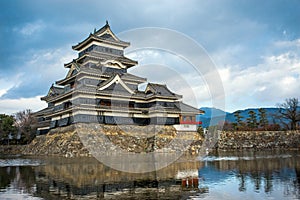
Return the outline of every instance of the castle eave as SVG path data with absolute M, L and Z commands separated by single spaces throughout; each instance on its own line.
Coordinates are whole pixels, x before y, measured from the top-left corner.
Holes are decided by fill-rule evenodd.
M 73 51 L 74 50 L 79 51 L 83 48 L 90 43 L 94 41 L 102 43 L 104 43 L 117 46 L 124 48 L 128 47 L 130 44 L 129 42 L 119 41 L 115 41 L 107 40 L 100 38 L 93 34 L 90 34 L 85 40 L 81 42 L 76 45 L 72 46 Z
M 86 53 L 84 54 L 75 60 L 75 62 L 81 63 L 84 62 L 85 59 L 89 59 L 94 61 L 101 62 L 109 60 L 113 60 L 118 61 L 127 66 L 127 68 L 134 66 L 138 64 L 138 62 L 130 59 L 124 56 L 116 56 L 111 54 L 101 53 L 97 53 L 100 55 L 96 55 L 92 53 Z M 72 66 L 68 63 L 64 66 L 67 68 L 70 66 Z

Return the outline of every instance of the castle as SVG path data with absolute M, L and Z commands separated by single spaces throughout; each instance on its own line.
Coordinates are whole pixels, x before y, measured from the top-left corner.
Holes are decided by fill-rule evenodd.
M 128 73 L 128 69 L 138 64 L 138 62 L 124 56 L 124 50 L 131 43 L 120 40 L 111 30 L 110 26 L 107 21 L 102 28 L 93 32 L 84 40 L 71 48 L 78 51 L 78 58 L 64 65 L 69 71 L 64 79 L 56 81 L 50 88 L 47 95 L 40 99 L 48 103 L 48 107 L 35 113 L 35 115 L 38 119 L 38 126 L 37 130 L 38 134 L 45 134 L 51 129 L 58 127 L 66 126 L 75 123 L 127 124 L 146 125 L 152 124 L 163 125 L 193 124 L 192 125 L 200 124 L 196 120 L 196 115 L 204 112 L 182 102 L 182 95 L 176 94 L 169 90 L 167 86 L 163 84 L 148 83 L 144 92 L 138 89 L 139 84 L 147 83 L 147 79 Z

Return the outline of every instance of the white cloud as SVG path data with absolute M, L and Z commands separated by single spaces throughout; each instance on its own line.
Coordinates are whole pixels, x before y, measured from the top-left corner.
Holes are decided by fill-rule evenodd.
M 46 27 L 45 23 L 41 20 L 38 20 L 36 21 L 24 24 L 24 25 L 20 27 L 16 27 L 12 30 L 15 32 L 18 32 L 25 36 L 32 36 L 32 35 L 37 33 L 41 31 Z
M 26 64 L 26 65 L 30 71 L 34 73 L 34 76 L 39 75 L 37 76 L 43 79 L 49 79 L 49 77 L 54 78 L 64 78 L 65 72 L 66 74 L 66 69 L 64 68 L 64 64 L 70 62 L 75 57 L 74 52 L 70 52 L 69 49 L 70 49 L 68 44 L 68 47 L 63 47 L 56 49 L 51 49 L 43 50 L 35 52 L 34 53 L 31 58 Z M 54 81 L 57 79 L 51 79 Z
M 63 64 L 71 61 L 74 57 L 74 53 L 67 50 L 67 48 L 70 49 L 68 44 L 68 47 L 63 47 L 56 49 L 39 50 L 31 53 L 31 55 L 17 71 L 15 71 L 14 75 L 0 78 L 0 113 L 13 114 L 21 110 L 28 109 L 35 111 L 45 108 L 47 106 L 45 102 L 40 100 L 40 95 L 46 95 L 47 92 L 51 84 L 57 80 L 63 79 L 67 72 L 67 71 L 63 66 Z
M 7 92 L 7 89 L 0 89 L 0 97 Z
M 244 51 L 244 47 L 240 45 L 230 45 L 226 47 L 218 50 L 216 51 L 211 55 L 214 61 L 217 65 L 221 65 L 225 63 L 232 63 L 230 64 L 237 62 L 237 58 L 240 57 L 241 53 Z
M 40 96 L 36 96 L 36 97 L 29 98 L 11 99 L 0 99 L 0 113 L 11 114 L 13 114 L 19 111 L 27 109 L 31 109 L 33 111 L 37 111 L 41 109 L 46 107 L 46 103 L 41 101 L 40 98 Z
M 300 47 L 300 39 L 294 39 L 296 40 L 292 40 L 276 41 L 274 44 L 274 45 L 281 48 L 284 47 Z
M 281 102 L 286 98 L 293 97 L 299 97 L 300 79 L 300 55 L 295 54 L 295 52 L 287 52 L 274 56 L 264 57 L 263 62 L 255 66 L 244 68 L 240 66 L 225 66 L 220 68 L 219 72 L 222 78 L 226 96 L 227 108 L 232 111 L 235 109 L 239 109 L 247 107 L 275 106 L 276 103 Z
M 20 83 L 20 77 L 23 75 L 20 73 L 16 73 L 18 74 L 14 74 L 14 76 L 7 77 L 3 77 L 1 78 L 0 76 L 0 98 L 7 93 L 7 91 L 13 87 L 18 87 Z
M 0 89 L 5 89 L 6 91 L 4 98 L 12 98 L 12 99 L 20 97 L 30 97 L 43 94 L 42 93 L 43 90 L 45 94 L 46 93 L 50 85 L 57 80 L 63 79 L 67 72 L 63 65 L 71 61 L 75 57 L 74 52 L 69 51 L 69 44 L 67 48 L 66 46 L 56 49 L 48 49 L 44 50 L 32 51 L 27 61 L 22 64 L 22 68 L 18 68 L 18 70 L 14 73 L 18 75 L 14 77 L 8 77 L 4 78 L 11 84 L 6 84 L 6 87 L 0 87 Z

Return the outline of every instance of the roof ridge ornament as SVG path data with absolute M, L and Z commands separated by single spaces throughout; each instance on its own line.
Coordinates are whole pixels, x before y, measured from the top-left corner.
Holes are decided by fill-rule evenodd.
M 112 31 L 109 24 L 108 20 L 106 20 L 106 24 L 101 28 L 97 30 L 98 29 L 94 29 L 94 31 L 90 32 L 89 36 L 81 42 L 80 42 L 76 45 L 72 46 L 73 51 L 74 50 L 81 51 L 88 45 L 93 41 L 101 43 L 107 43 L 110 45 L 122 47 L 124 49 L 130 45 L 130 44 L 131 43 L 120 40 Z

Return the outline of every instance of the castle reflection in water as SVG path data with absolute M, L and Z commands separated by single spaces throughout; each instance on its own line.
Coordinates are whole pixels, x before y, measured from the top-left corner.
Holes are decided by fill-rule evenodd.
M 253 191 L 262 196 L 266 194 L 270 196 L 280 193 L 286 197 L 300 198 L 300 162 L 299 158 L 300 154 L 296 152 L 270 152 L 250 153 L 232 152 L 230 153 L 221 153 L 207 157 L 203 160 L 188 158 L 182 158 L 167 167 L 157 171 L 142 174 L 121 172 L 110 168 L 100 163 L 96 160 L 92 158 L 69 159 L 49 158 L 34 158 L 43 164 L 29 164 L 25 166 L 21 166 L 15 163 L 16 160 L 22 162 L 22 158 L 6 158 L 0 159 L 0 192 L 0 198 L 4 197 L 13 191 L 22 191 L 32 196 L 44 199 L 190 199 L 199 197 L 203 198 L 212 195 L 214 189 L 224 184 L 224 187 L 230 183 L 235 183 L 232 189 L 240 193 L 246 193 L 246 191 Z

